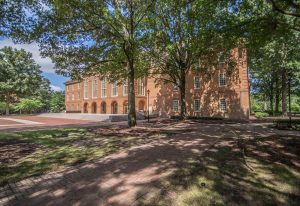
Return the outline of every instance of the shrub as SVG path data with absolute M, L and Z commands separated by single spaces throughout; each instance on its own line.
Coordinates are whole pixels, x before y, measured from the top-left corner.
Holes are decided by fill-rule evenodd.
M 14 108 L 16 111 L 27 112 L 27 113 L 38 112 L 43 106 L 43 105 L 40 100 L 34 99 L 30 99 L 24 98 L 20 100 L 20 102 L 15 105 Z
M 256 112 L 255 115 L 255 117 L 260 118 L 267 117 L 270 115 L 268 113 L 264 112 Z
M 187 119 L 194 120 L 222 120 L 225 118 L 221 117 L 217 117 L 205 116 L 188 116 Z
M 223 117 L 219 117 L 203 116 L 187 116 L 186 119 L 193 120 L 222 120 L 224 119 Z M 180 116 L 177 115 L 175 116 L 176 115 L 169 117 L 172 119 L 180 120 Z

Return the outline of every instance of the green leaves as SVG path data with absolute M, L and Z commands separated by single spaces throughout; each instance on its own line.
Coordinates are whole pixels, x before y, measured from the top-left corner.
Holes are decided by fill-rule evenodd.
M 40 66 L 36 64 L 32 58 L 32 55 L 24 50 L 20 50 L 14 49 L 10 47 L 5 47 L 0 50 L 0 71 L 1 75 L 0 84 L 0 94 L 5 95 L 9 94 L 11 95 L 13 94 L 17 96 L 28 95 L 33 93 L 40 83 L 41 79 L 41 73 Z
M 50 104 L 50 111 L 53 112 L 62 112 L 64 110 L 65 106 L 65 94 L 62 92 L 56 92 L 52 93 Z

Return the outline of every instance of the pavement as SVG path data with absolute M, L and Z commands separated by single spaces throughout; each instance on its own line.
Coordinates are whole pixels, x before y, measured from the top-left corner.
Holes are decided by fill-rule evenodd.
M 167 137 L 156 139 L 151 142 L 130 148 L 93 161 L 86 162 L 79 165 L 66 167 L 46 174 L 41 176 L 33 177 L 15 183 L 11 183 L 0 188 L 0 205 L 6 206 L 7 205 L 21 206 L 42 205 L 58 206 L 71 205 L 86 206 L 111 205 L 120 206 L 139 205 L 154 197 L 165 194 L 161 191 L 168 190 L 163 183 L 175 170 L 182 167 L 199 156 L 222 138 L 231 137 L 235 135 L 244 133 L 251 136 L 258 132 L 262 134 L 272 133 L 280 135 L 292 134 L 300 137 L 300 133 L 291 131 L 281 131 L 269 128 L 267 124 L 214 124 L 178 122 L 173 124 L 162 126 L 163 131 L 168 133 Z M 33 116 L 30 121 L 34 121 L 36 117 Z M 11 121 L 6 119 L 2 121 Z M 46 119 L 45 122 L 50 121 Z
M 198 124 L 188 126 L 188 130 L 186 123 L 176 123 L 178 124 L 163 128 L 166 132 L 170 131 L 170 135 L 166 138 L 155 140 L 153 142 L 133 147 L 125 151 L 121 151 L 92 162 L 87 162 L 77 166 L 72 166 L 37 177 L 33 177 L 16 183 L 12 183 L 0 188 L 0 205 L 51 205 L 55 206 L 64 205 L 117 205 L 115 206 L 139 205 L 140 202 L 159 194 L 162 189 L 162 182 L 175 170 L 192 160 L 196 155 L 200 155 L 220 138 L 228 135 L 224 131 L 224 127 L 214 127 L 210 125 L 202 125 L 200 128 Z
M 121 114 L 95 114 L 73 113 L 42 113 L 44 114 L 30 115 L 18 115 L 4 116 L 0 117 L 0 131 L 13 131 L 34 130 L 39 129 L 60 128 L 73 127 L 82 126 L 80 127 L 89 126 L 110 125 L 114 124 L 127 125 L 127 115 Z M 137 120 L 140 122 L 146 121 L 142 115 L 137 114 Z
M 6 116 L 0 117 L 0 131 L 14 131 L 33 130 L 38 129 L 59 128 L 68 127 L 85 126 L 89 126 L 98 125 L 102 122 L 89 120 L 74 119 L 70 119 L 51 117 L 45 117 L 37 115 L 27 115 L 25 116 Z

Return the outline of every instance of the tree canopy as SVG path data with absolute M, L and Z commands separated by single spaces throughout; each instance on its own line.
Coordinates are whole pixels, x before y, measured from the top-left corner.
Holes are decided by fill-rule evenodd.
M 20 50 L 14 49 L 10 47 L 5 47 L 0 50 L 0 71 L 1 75 L 0 84 L 0 96 L 6 103 L 6 113 L 9 114 L 9 104 L 16 99 L 24 96 L 33 94 L 39 87 L 42 80 L 40 66 L 36 64 L 32 58 L 32 54 L 22 49 Z

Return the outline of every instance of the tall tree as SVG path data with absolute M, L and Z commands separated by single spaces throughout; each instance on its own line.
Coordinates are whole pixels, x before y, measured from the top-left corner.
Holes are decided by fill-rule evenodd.
M 58 112 L 62 112 L 64 110 L 65 106 L 65 96 L 64 92 L 62 92 L 56 91 L 58 92 L 53 92 L 51 96 L 50 105 L 50 111 L 53 112 L 57 113 Z
M 294 83 L 299 81 L 298 75 L 300 71 L 300 55 L 300 46 L 296 43 L 300 41 L 300 34 L 295 32 L 290 35 L 290 36 L 278 38 L 271 40 L 264 46 L 256 50 L 256 53 L 252 53 L 250 61 L 250 66 L 252 71 L 255 75 L 253 80 L 259 92 L 266 94 L 270 99 L 271 105 L 270 107 L 273 111 L 273 106 L 274 94 L 275 96 L 275 112 L 278 112 L 279 102 L 279 98 L 281 97 L 282 114 L 287 115 L 287 107 L 288 85 L 288 79 L 291 78 Z M 297 84 L 292 84 L 293 89 Z
M 10 15 L 9 33 L 15 40 L 28 42 L 33 40 L 38 42 L 41 49 L 42 55 L 50 57 L 55 64 L 55 69 L 60 73 L 69 75 L 73 78 L 84 77 L 85 75 L 96 74 L 107 75 L 113 78 L 119 78 L 128 79 L 128 104 L 129 108 L 128 119 L 129 126 L 136 126 L 134 79 L 142 72 L 136 72 L 142 70 L 145 66 L 143 59 L 143 40 L 146 33 L 144 23 L 148 13 L 152 8 L 154 0 L 98 0 L 92 1 L 70 0 L 66 1 L 38 0 L 20 0 L 18 1 L 10 1 L 6 7 L 6 12 L 22 11 L 18 16 Z M 13 9 L 21 7 L 25 9 Z
M 32 58 L 32 54 L 22 49 L 20 50 L 14 49 L 10 47 L 5 47 L 0 50 L 0 95 L 6 104 L 6 114 L 9 115 L 9 107 L 12 101 L 16 100 L 18 98 L 28 95 L 33 94 L 39 86 L 42 78 L 41 73 L 40 66 L 36 64 Z
M 220 29 L 226 21 L 226 4 L 223 5 L 215 1 L 207 1 L 203 0 L 193 1 L 169 0 L 162 0 L 157 2 L 153 17 L 153 48 L 150 53 L 152 60 L 153 67 L 152 72 L 155 76 L 160 75 L 159 80 L 164 83 L 171 83 L 179 87 L 181 104 L 180 115 L 183 119 L 186 114 L 186 78 L 188 73 L 192 70 L 200 70 L 204 71 L 211 67 L 220 63 L 221 57 L 224 63 L 230 62 L 230 49 L 234 48 L 235 44 L 232 38 L 223 33 L 220 33 Z M 222 20 L 219 18 L 223 16 Z

